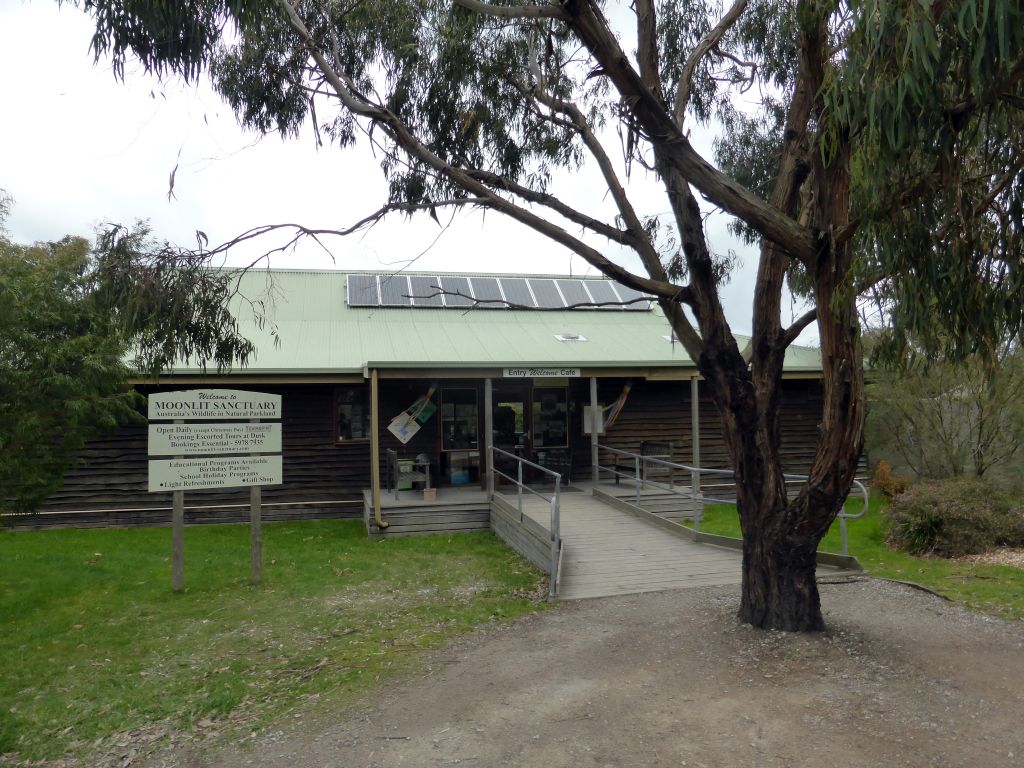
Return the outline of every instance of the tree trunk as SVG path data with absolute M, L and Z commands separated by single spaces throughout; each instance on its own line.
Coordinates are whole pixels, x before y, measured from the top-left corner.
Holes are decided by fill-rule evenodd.
M 791 533 L 778 537 L 756 531 L 744 532 L 743 551 L 743 576 L 739 619 L 758 628 L 798 632 L 823 630 L 824 626 L 816 580 L 816 552 L 818 541 L 816 537 Z

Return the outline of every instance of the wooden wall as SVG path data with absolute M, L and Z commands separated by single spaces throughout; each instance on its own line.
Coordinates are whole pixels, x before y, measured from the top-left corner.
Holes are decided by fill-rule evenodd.
M 607 433 L 600 436 L 601 444 L 631 452 L 640 452 L 641 441 L 673 442 L 673 460 L 687 464 L 692 461 L 691 398 L 689 381 L 661 382 L 634 380 L 632 389 L 622 412 Z M 783 401 L 781 419 L 782 451 L 785 471 L 802 475 L 809 469 L 816 446 L 822 403 L 821 381 L 796 379 L 783 381 Z M 708 468 L 730 468 L 730 463 L 718 412 L 703 384 L 699 393 L 700 445 L 701 466 Z M 590 455 L 590 438 L 582 435 L 582 413 L 575 424 L 574 474 L 581 478 L 589 477 Z M 598 382 L 598 401 L 604 405 L 614 403 L 621 393 L 625 380 L 605 379 Z M 574 396 L 581 404 L 589 402 L 589 382 L 574 382 Z M 607 464 L 610 457 L 602 456 L 601 463 Z
M 283 485 L 263 488 L 264 519 L 295 517 L 357 517 L 361 514 L 362 492 L 369 479 L 369 440 L 355 440 L 337 444 L 334 438 L 333 387 L 328 385 L 262 386 L 251 388 L 282 395 Z M 147 488 L 147 426 L 143 424 L 125 427 L 114 434 L 91 442 L 81 453 L 81 464 L 66 475 L 64 486 L 48 499 L 39 514 L 9 520 L 15 525 L 70 524 L 80 525 L 129 524 L 163 524 L 170 520 L 171 493 L 148 493 Z M 226 522 L 248 519 L 248 488 L 185 492 L 186 518 L 193 522 Z
M 265 519 L 296 517 L 358 517 L 362 511 L 362 491 L 370 485 L 369 440 L 334 441 L 333 385 L 264 386 L 252 388 L 283 395 L 283 423 L 284 485 L 263 489 Z M 135 425 L 90 443 L 81 455 L 81 464 L 67 474 L 64 486 L 47 501 L 40 514 L 7 520 L 16 525 L 71 524 L 75 525 L 166 524 L 170 519 L 171 493 L 147 493 L 147 434 L 145 425 Z M 690 381 L 659 382 L 636 380 L 622 414 L 600 442 L 626 451 L 638 451 L 643 440 L 674 443 L 674 459 L 687 464 L 691 460 Z M 784 382 L 782 429 L 785 469 L 796 474 L 807 472 L 816 444 L 821 404 L 821 383 L 814 380 L 788 380 Z M 426 392 L 427 382 L 381 381 L 380 386 L 380 440 L 382 472 L 385 448 L 394 448 L 403 459 L 426 453 L 433 458 L 432 482 L 439 484 L 439 412 L 404 446 L 386 430 L 390 420 Z M 247 519 L 248 489 L 186 492 L 187 519 L 193 522 L 227 522 Z M 583 378 L 570 381 L 570 446 L 564 462 L 576 482 L 590 478 L 590 438 L 582 432 L 583 406 L 589 403 L 589 379 Z M 703 386 L 700 401 L 701 465 L 711 468 L 727 468 L 729 463 L 717 413 Z M 599 381 L 599 399 L 604 405 L 616 401 L 625 379 L 607 379 Z M 465 386 L 477 388 L 481 418 L 477 433 L 483 437 L 483 393 L 481 382 L 465 382 Z M 457 382 L 445 381 L 446 386 L 462 386 Z

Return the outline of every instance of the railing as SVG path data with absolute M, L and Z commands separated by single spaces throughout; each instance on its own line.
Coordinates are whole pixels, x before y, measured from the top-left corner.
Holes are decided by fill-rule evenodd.
M 613 466 L 595 465 L 594 477 L 600 479 L 600 472 L 609 472 L 618 479 L 625 478 L 633 481 L 635 488 L 635 504 L 640 507 L 641 491 L 648 486 L 667 491 L 693 501 L 694 530 L 699 531 L 704 503 L 736 504 L 736 499 L 708 497 L 701 492 L 701 475 L 709 475 L 734 479 L 733 470 L 714 469 L 695 467 L 657 457 L 646 456 L 598 444 L 598 450 L 628 459 L 625 466 L 631 466 L 632 472 L 621 470 L 617 459 Z M 841 555 L 848 556 L 847 520 L 863 518 L 869 506 L 868 490 L 860 481 L 854 480 L 853 485 L 862 496 L 863 503 L 860 511 L 853 514 L 846 512 L 845 507 L 836 515 L 840 525 Z M 650 467 L 666 469 L 669 480 L 667 485 L 650 478 Z M 691 482 L 690 486 L 677 486 L 673 476 L 676 470 L 689 475 Z M 784 481 L 807 481 L 808 475 L 783 474 Z
M 560 493 L 561 475 L 547 468 L 524 459 L 516 455 L 493 446 L 489 446 L 488 466 L 493 474 L 504 478 L 515 485 L 517 489 L 517 509 L 520 521 L 523 522 L 523 492 L 525 491 L 549 503 L 550 517 L 549 529 L 551 553 L 550 562 L 550 594 L 553 598 L 557 594 L 561 545 L 560 534 Z M 529 467 L 553 479 L 553 492 L 549 495 L 533 488 L 523 482 L 524 467 Z M 514 461 L 517 466 L 516 476 L 514 477 L 498 469 L 494 460 L 496 454 Z M 493 484 L 489 484 L 491 493 L 493 493 Z

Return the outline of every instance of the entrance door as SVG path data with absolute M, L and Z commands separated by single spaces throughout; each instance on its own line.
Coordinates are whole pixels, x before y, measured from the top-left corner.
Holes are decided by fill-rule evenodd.
M 493 447 L 530 461 L 534 460 L 531 445 L 530 418 L 531 414 L 528 383 L 502 381 L 493 388 Z M 496 453 L 495 464 L 497 469 L 515 478 L 517 469 L 515 462 Z M 524 480 L 530 480 L 529 474 L 524 474 Z
M 532 404 L 530 417 L 531 445 L 535 462 L 548 469 L 561 474 L 566 481 L 571 478 L 571 456 L 568 387 L 564 384 L 553 384 L 534 382 L 532 390 Z

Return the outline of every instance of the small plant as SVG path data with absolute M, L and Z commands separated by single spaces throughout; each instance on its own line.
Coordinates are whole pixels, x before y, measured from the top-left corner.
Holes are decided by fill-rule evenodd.
M 883 459 L 877 463 L 872 480 L 872 485 L 885 497 L 890 500 L 907 490 L 908 484 L 906 479 L 893 474 L 891 466 Z
M 956 557 L 983 552 L 999 546 L 1024 546 L 1024 511 L 1014 507 L 1010 498 L 975 478 L 957 478 L 916 484 L 894 498 L 886 513 L 890 525 L 887 537 L 888 545 L 912 554 L 928 554 L 943 557 Z

